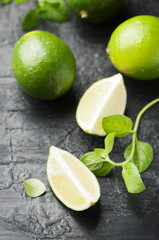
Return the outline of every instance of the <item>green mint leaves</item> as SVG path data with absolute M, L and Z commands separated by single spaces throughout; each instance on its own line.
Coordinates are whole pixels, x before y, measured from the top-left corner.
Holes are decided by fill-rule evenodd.
M 111 170 L 111 169 L 115 166 L 108 162 L 109 160 L 105 153 L 104 149 L 95 149 L 94 152 L 89 152 L 82 156 L 80 160 L 97 176 L 106 176 Z
M 83 157 L 82 155 L 81 161 L 97 176 L 106 176 L 110 172 L 113 167 L 118 167 L 119 166 L 123 168 L 122 172 L 122 176 L 125 182 L 128 192 L 133 193 L 139 193 L 145 190 L 145 187 L 140 175 L 144 171 L 149 167 L 152 161 L 153 157 L 153 150 L 151 146 L 147 143 L 137 140 L 137 131 L 139 124 L 141 118 L 145 111 L 156 103 L 159 102 L 159 98 L 158 98 L 146 105 L 139 113 L 136 120 L 133 130 L 132 131 L 133 124 L 130 118 L 120 114 L 108 116 L 103 118 L 102 124 L 103 128 L 107 134 L 107 135 L 104 141 L 105 149 L 98 148 L 94 149 L 94 152 L 86 153 Z M 124 154 L 125 161 L 121 162 L 122 163 L 117 163 L 113 161 L 109 158 L 109 154 L 112 150 L 114 145 L 115 137 L 124 137 L 128 135 L 128 134 L 132 134 L 132 143 L 125 149 Z
M 58 22 L 65 22 L 69 20 L 69 13 L 68 9 L 64 0 L 38 0 L 38 3 L 35 9 L 31 9 L 23 18 L 22 21 L 21 26 L 23 30 L 27 30 L 35 27 L 38 25 L 39 17 L 44 18 L 42 19 Z M 3 5 L 13 2 L 13 0 L 0 0 L 0 4 Z M 15 4 L 16 2 L 17 4 L 29 1 L 31 0 L 15 0 Z
M 144 172 L 150 165 L 152 161 L 153 157 L 153 150 L 151 146 L 147 143 L 136 140 L 138 139 L 136 138 L 135 146 L 135 150 L 133 155 L 130 161 L 134 163 L 138 169 L 140 173 Z M 132 144 L 130 144 L 126 149 L 124 153 L 125 160 L 126 158 L 127 160 L 130 155 L 132 148 Z
M 102 125 L 104 130 L 107 134 L 111 133 L 115 133 L 115 136 L 118 137 L 123 137 L 129 134 L 132 129 L 132 124 L 133 126 L 131 119 L 123 115 L 117 114 L 118 115 L 113 115 L 103 118 Z
M 45 10 L 41 12 L 40 15 L 43 19 L 58 22 L 65 22 L 69 20 L 69 13 L 66 5 L 64 1 L 65 0 L 44 0 L 39 2 L 39 6 L 43 8 Z
M 115 133 L 111 133 L 107 135 L 107 138 L 106 136 L 104 143 L 105 141 L 105 150 L 107 156 L 111 151 L 112 151 L 114 143 L 115 135 Z
M 24 17 L 22 21 L 22 29 L 24 30 L 28 30 L 28 29 L 36 27 L 38 24 L 38 19 L 39 15 L 38 17 L 39 14 L 37 10 L 30 10 Z
M 22 175 L 21 176 L 21 177 L 25 185 L 25 189 L 26 193 L 29 197 L 34 198 L 42 195 L 46 190 L 45 186 L 40 180 L 36 179 L 33 178 L 26 181 L 24 179 Z
M 22 29 L 25 30 L 36 27 L 38 24 L 39 16 L 44 19 L 47 20 L 58 22 L 64 22 L 69 20 L 69 13 L 66 5 L 64 1 L 65 0 L 39 0 L 36 9 L 33 9 L 28 12 L 24 17 L 22 21 Z M 25 1 L 26 0 L 16 0 L 17 4 L 18 3 Z
M 122 176 L 125 182 L 128 192 L 133 193 L 139 193 L 145 190 L 145 187 L 141 178 L 138 170 L 136 166 L 132 163 L 128 163 L 124 164 L 122 172 Z

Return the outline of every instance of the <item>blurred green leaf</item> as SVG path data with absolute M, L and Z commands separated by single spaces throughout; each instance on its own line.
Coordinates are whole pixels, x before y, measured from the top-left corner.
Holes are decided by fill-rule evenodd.
M 40 15 L 43 19 L 58 22 L 64 22 L 69 20 L 69 13 L 66 5 L 64 1 L 65 0 L 61 0 L 55 1 L 51 0 L 51 2 L 50 2 L 47 0 L 40 2 L 40 4 L 39 5 L 43 7 L 45 10 L 46 11 L 41 12 Z

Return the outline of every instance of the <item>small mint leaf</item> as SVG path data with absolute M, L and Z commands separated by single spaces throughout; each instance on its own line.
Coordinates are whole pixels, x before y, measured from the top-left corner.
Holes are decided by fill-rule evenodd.
M 127 163 L 123 166 L 122 175 L 123 179 L 124 179 L 126 187 L 127 187 L 128 192 L 133 193 L 139 193 L 145 190 L 145 187 L 140 175 L 136 166 L 132 163 Z
M 115 133 L 115 136 L 118 137 L 123 137 L 129 134 L 132 129 L 132 124 L 133 126 L 131 119 L 125 116 L 120 114 L 115 114 L 117 115 L 113 115 L 105 117 L 104 117 L 102 121 L 102 125 L 104 130 L 107 134 L 111 133 Z
M 104 159 L 100 157 L 94 152 L 89 152 L 82 156 L 80 160 L 97 176 L 106 176 L 111 170 L 114 166 L 110 164 L 111 163 L 105 161 Z
M 107 156 L 111 151 L 112 151 L 114 143 L 115 135 L 115 133 L 111 133 L 107 135 L 105 139 L 105 150 Z
M 38 11 L 36 10 L 30 10 L 24 17 L 22 21 L 22 29 L 24 30 L 28 30 L 28 29 L 36 27 L 38 24 Z
M 97 176 L 102 177 L 103 177 L 109 174 L 112 169 L 114 166 L 115 165 L 110 164 L 110 163 L 105 161 L 104 163 L 103 161 L 102 167 L 99 169 L 92 172 Z
M 55 2 L 57 3 L 56 4 L 54 3 L 53 5 L 53 1 L 49 2 L 50 1 L 44 1 L 42 4 L 42 5 L 45 10 L 45 11 L 40 13 L 40 15 L 43 19 L 57 22 L 65 22 L 69 20 L 69 13 L 66 5 L 64 1 L 65 0 L 59 0 Z M 41 2 L 40 5 L 41 7 Z
M 95 148 L 94 151 L 98 157 L 105 159 L 106 159 L 106 153 L 104 149 L 99 148 Z
M 89 168 L 89 170 L 93 171 L 98 170 L 102 167 L 103 162 L 103 158 L 102 160 L 95 152 L 90 152 L 86 153 L 86 154 L 82 156 L 80 160 Z
M 33 178 L 26 181 L 24 179 L 22 175 L 21 176 L 21 177 L 25 185 L 25 189 L 26 193 L 29 197 L 34 198 L 42 195 L 46 190 L 45 186 L 40 180 L 36 179 Z
M 131 162 L 133 162 L 138 169 L 140 173 L 144 172 L 150 165 L 153 159 L 153 150 L 151 146 L 147 143 L 139 141 L 136 138 L 135 147 L 135 151 L 131 160 Z M 132 146 L 132 144 L 131 144 L 125 149 L 124 154 L 124 158 L 127 160 L 131 152 Z

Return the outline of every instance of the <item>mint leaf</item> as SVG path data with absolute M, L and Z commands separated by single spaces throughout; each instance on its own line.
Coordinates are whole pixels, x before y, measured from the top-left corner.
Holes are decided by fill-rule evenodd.
M 107 135 L 105 139 L 105 147 L 106 155 L 107 155 L 112 151 L 114 143 L 115 133 L 111 133 Z
M 13 0 L 0 0 L 0 4 L 4 5 L 7 4 L 11 3 Z
M 114 166 L 107 162 L 106 161 L 106 160 L 101 158 L 94 152 L 89 152 L 82 156 L 80 160 L 97 176 L 106 176 L 111 170 Z
M 131 162 L 133 162 L 135 164 L 139 171 L 141 173 L 147 169 L 150 165 L 153 159 L 153 150 L 151 146 L 147 143 L 139 141 L 136 138 L 135 147 L 135 151 L 131 160 Z M 125 159 L 129 159 L 128 158 L 131 152 L 132 146 L 132 144 L 130 144 L 125 150 L 124 155 Z
M 98 156 L 104 159 L 106 159 L 106 155 L 107 157 L 105 150 L 100 148 L 95 148 L 94 151 L 96 154 Z
M 92 172 L 96 175 L 94 176 L 103 177 L 109 174 L 111 170 L 114 166 L 110 164 L 110 163 L 105 161 L 104 163 L 103 161 L 102 167 L 99 169 Z
M 60 3 L 59 0 L 43 0 L 41 1 L 39 0 L 40 4 L 43 3 L 41 4 L 46 3 L 52 6 L 57 7 L 61 4 Z
M 69 13 L 66 5 L 64 1 L 65 0 L 61 0 L 55 1 L 55 3 L 54 4 L 52 0 L 51 2 L 45 0 L 45 1 L 41 3 L 43 4 L 40 3 L 40 7 L 41 5 L 45 10 L 45 11 L 40 13 L 40 16 L 44 19 L 53 21 L 58 22 L 64 22 L 69 20 Z
M 30 10 L 24 17 L 22 21 L 22 29 L 24 30 L 28 30 L 28 29 L 36 27 L 38 24 L 38 11 L 36 10 Z
M 22 174 L 21 177 L 25 185 L 25 189 L 26 193 L 29 197 L 34 198 L 39 196 L 43 194 L 46 190 L 45 186 L 40 180 L 36 179 L 33 178 L 26 181 L 24 180 Z
M 16 2 L 17 4 L 29 1 L 31 0 L 15 0 L 15 4 Z
M 86 153 L 86 154 L 82 156 L 80 160 L 89 168 L 89 170 L 93 171 L 98 170 L 101 168 L 104 160 L 99 157 L 95 152 L 90 152 Z
M 131 119 L 123 115 L 117 114 L 115 115 L 108 116 L 103 118 L 102 125 L 104 130 L 107 134 L 111 133 L 115 133 L 115 136 L 118 137 L 123 137 L 129 134 L 132 129 L 132 124 L 133 126 Z
M 132 163 L 126 163 L 123 167 L 122 176 L 125 182 L 128 192 L 133 193 L 139 193 L 145 190 L 145 187 L 143 182 L 138 171 L 137 167 Z

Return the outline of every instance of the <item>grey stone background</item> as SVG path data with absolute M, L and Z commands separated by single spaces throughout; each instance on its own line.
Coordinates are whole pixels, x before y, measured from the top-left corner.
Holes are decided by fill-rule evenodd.
M 87 135 L 79 128 L 75 120 L 75 112 L 79 99 L 88 86 L 97 80 L 117 73 L 104 52 L 111 34 L 117 25 L 128 18 L 136 15 L 147 14 L 159 16 L 159 0 L 126 0 L 123 8 L 118 16 L 108 23 L 100 25 L 95 25 L 84 23 L 72 15 L 69 22 L 60 24 L 41 20 L 37 29 L 48 31 L 57 35 L 67 43 L 74 53 L 77 64 L 77 75 L 73 86 L 69 92 L 59 99 L 49 102 L 43 102 L 30 98 L 20 89 L 13 75 L 10 62 L 13 45 L 24 33 L 20 28 L 21 19 L 28 10 L 34 6 L 36 2 L 30 2 L 17 5 L 13 3 L 5 6 L 0 6 L 0 236 L 0 240 L 57 239 L 61 240 L 68 239 L 77 239 L 144 240 L 159 240 L 159 105 L 155 105 L 143 116 L 139 130 L 139 138 L 151 144 L 154 150 L 154 161 L 148 170 L 141 175 L 146 186 L 146 191 L 140 194 L 132 195 L 127 192 L 121 176 L 121 169 L 116 169 L 106 177 L 99 179 L 101 190 L 101 197 L 99 202 L 92 208 L 84 212 L 75 212 L 67 208 L 58 201 L 49 187 L 46 174 L 46 163 L 50 146 L 54 145 L 69 151 L 77 157 L 81 157 L 85 153 L 103 145 L 103 138 Z M 126 114 L 134 120 L 140 109 L 149 102 L 159 96 L 159 80 L 146 82 L 133 80 L 124 76 L 125 83 L 128 95 Z M 20 178 L 20 173 L 26 178 L 32 177 L 39 178 L 46 184 L 47 192 L 41 198 L 31 199 L 25 195 L 24 186 Z M 130 141 L 130 137 L 117 140 L 113 153 L 114 161 L 121 161 L 123 157 L 123 150 Z

